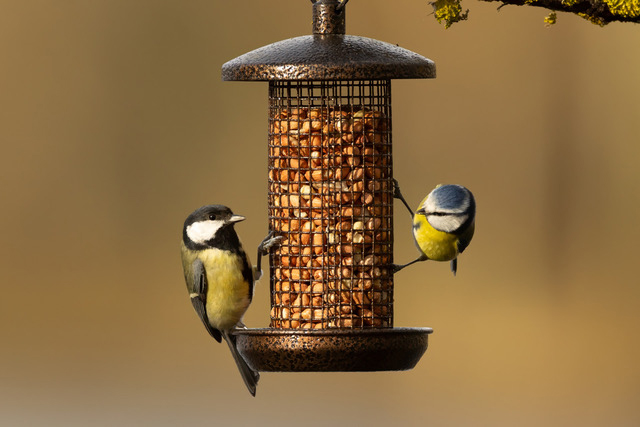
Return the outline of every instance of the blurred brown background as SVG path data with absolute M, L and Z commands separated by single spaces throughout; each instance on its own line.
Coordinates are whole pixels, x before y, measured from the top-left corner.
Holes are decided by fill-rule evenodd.
M 556 27 L 544 28 L 544 9 L 505 7 L 467 0 L 471 20 L 446 30 L 435 22 L 425 1 L 352 0 L 348 5 L 347 32 L 398 44 L 436 61 L 438 73 L 436 80 L 393 81 L 395 171 L 406 195 L 414 205 L 438 182 L 456 182 L 472 188 L 478 201 L 477 234 L 453 279 L 446 264 L 424 263 L 403 271 L 396 279 L 396 326 L 433 326 L 429 350 L 414 370 L 400 373 L 263 374 L 255 400 L 246 392 L 227 349 L 209 338 L 190 305 L 183 281 L 178 250 L 182 222 L 188 213 L 204 203 L 224 203 L 250 219 L 237 228 L 251 254 L 266 231 L 266 83 L 221 82 L 221 64 L 243 53 L 275 41 L 310 33 L 310 1 L 130 0 L 0 0 L 0 174 L 3 206 L 0 212 L 2 297 L 0 301 L 0 425 L 13 426 L 307 425 L 562 426 L 640 426 L 640 346 L 637 335 L 640 326 L 637 246 L 640 239 L 639 141 L 640 103 L 640 33 L 637 26 L 616 23 L 602 29 L 571 15 L 560 14 Z M 406 215 L 398 204 L 396 223 L 396 260 L 407 261 L 415 256 Z M 245 321 L 251 328 L 268 325 L 268 282 L 262 280 Z

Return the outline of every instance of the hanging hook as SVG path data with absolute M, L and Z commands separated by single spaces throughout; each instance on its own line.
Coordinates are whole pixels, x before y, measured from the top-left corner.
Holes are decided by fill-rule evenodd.
M 341 0 L 340 4 L 336 7 L 336 10 L 339 11 L 345 7 L 349 0 Z
M 340 4 L 336 7 L 336 10 L 341 10 L 347 4 L 349 0 L 340 0 Z M 310 0 L 312 4 L 314 4 L 321 0 Z

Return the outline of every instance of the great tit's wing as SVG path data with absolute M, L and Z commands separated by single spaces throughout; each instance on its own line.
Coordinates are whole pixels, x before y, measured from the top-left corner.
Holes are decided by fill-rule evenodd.
M 206 297 L 208 285 L 204 265 L 200 259 L 196 259 L 192 265 L 192 272 L 193 274 L 189 291 L 192 304 L 196 312 L 207 330 L 216 341 L 221 342 L 222 336 L 219 330 L 212 327 L 209 323 L 206 311 Z
M 254 284 L 254 271 L 253 267 L 251 267 L 249 259 L 245 252 L 243 248 L 240 248 L 238 254 L 240 258 L 242 266 L 241 265 L 242 270 L 242 274 L 244 279 L 248 284 L 249 290 L 249 301 L 251 301 L 253 296 Z
M 261 279 L 262 275 L 263 274 L 262 269 L 257 266 L 253 266 L 252 270 L 253 274 L 253 278 L 254 282 L 255 282 Z

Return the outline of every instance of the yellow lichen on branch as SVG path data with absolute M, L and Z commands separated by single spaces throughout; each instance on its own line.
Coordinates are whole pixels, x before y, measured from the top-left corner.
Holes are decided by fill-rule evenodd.
M 598 25 L 603 26 L 611 22 L 631 22 L 640 23 L 640 0 L 481 0 L 490 2 L 495 1 L 502 3 L 500 7 L 508 5 L 525 5 L 545 8 L 553 11 L 543 20 L 547 26 L 555 23 L 557 19 L 556 12 L 567 12 L 575 14 Z M 434 14 L 439 23 L 444 22 L 446 28 L 450 27 L 453 23 L 468 19 L 468 10 L 463 11 L 460 0 L 437 0 L 430 3 L 434 8 Z
M 442 23 L 444 20 L 445 28 L 449 28 L 453 23 L 468 19 L 468 10 L 463 12 L 460 2 L 462 0 L 436 0 L 435 2 L 431 2 L 431 4 L 434 8 L 434 14 L 438 22 Z
M 612 15 L 631 19 L 640 17 L 640 0 L 603 0 L 608 7 Z
M 554 25 L 557 21 L 557 16 L 556 12 L 551 12 L 548 16 L 544 18 L 544 23 L 548 26 Z

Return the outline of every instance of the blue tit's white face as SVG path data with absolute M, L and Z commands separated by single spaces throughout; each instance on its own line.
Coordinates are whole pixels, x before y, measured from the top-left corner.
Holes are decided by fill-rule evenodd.
M 475 208 L 475 204 L 472 193 L 464 187 L 459 185 L 442 185 L 433 190 L 428 196 L 420 209 L 426 217 L 428 222 L 437 230 L 450 233 L 459 230 L 470 218 L 474 214 Z

